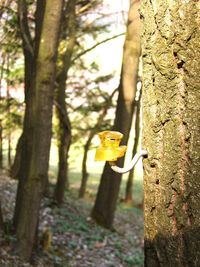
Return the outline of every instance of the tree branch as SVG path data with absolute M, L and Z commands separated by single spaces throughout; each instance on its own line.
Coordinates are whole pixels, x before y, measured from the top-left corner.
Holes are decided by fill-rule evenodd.
M 68 130 L 70 133 L 71 129 L 71 126 L 67 116 L 66 110 L 63 109 L 59 103 L 55 100 L 54 99 L 54 104 L 58 110 L 62 118 L 62 121 L 65 126 Z
M 33 49 L 32 40 L 28 24 L 27 13 L 27 8 L 26 1 L 24 0 L 19 0 L 18 3 L 18 7 L 19 25 L 20 29 L 22 37 L 22 38 L 24 45 L 24 49 L 28 50 L 33 56 L 34 51 Z
M 73 63 L 79 58 L 89 52 L 94 49 L 98 46 L 104 43 L 119 37 L 125 34 L 125 32 L 121 33 L 117 35 L 111 37 L 103 40 L 99 42 L 91 47 L 78 54 L 78 55 L 73 58 L 75 59 L 72 59 L 72 63 Z

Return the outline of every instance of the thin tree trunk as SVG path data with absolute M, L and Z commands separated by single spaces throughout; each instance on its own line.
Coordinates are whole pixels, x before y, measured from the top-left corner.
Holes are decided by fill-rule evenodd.
M 11 133 L 9 129 L 7 141 L 8 141 L 8 166 L 9 170 L 12 164 L 11 151 L 12 151 L 11 140 Z
M 60 205 L 63 203 L 65 190 L 69 188 L 68 173 L 68 153 L 71 141 L 71 127 L 69 119 L 66 111 L 65 102 L 62 110 L 60 109 L 62 108 L 57 106 L 57 111 L 59 119 L 59 128 L 58 132 L 59 144 L 59 157 L 58 172 L 57 181 L 54 194 L 54 197 L 58 205 Z M 65 99 L 65 97 L 61 99 Z
M 84 147 L 84 153 L 82 163 L 82 174 L 81 185 L 79 191 L 79 198 L 83 198 L 85 196 L 86 188 L 87 184 L 88 176 L 89 175 L 87 171 L 87 161 L 88 153 L 90 146 L 92 140 L 95 134 L 94 132 L 91 132 Z
M 2 119 L 0 119 L 0 167 L 2 170 L 3 166 L 3 134 Z M 5 59 L 3 56 L 3 61 L 1 66 L 0 79 L 0 101 L 2 98 L 2 84 L 4 69 Z
M 139 23 L 139 16 L 138 11 L 139 5 L 139 1 L 135 1 L 131 0 L 128 18 L 127 31 L 124 49 L 123 62 L 122 66 L 121 79 L 119 87 L 119 94 L 117 104 L 116 115 L 113 129 L 122 132 L 124 135 L 122 143 L 127 143 L 132 120 L 133 108 L 133 104 L 135 96 L 137 79 L 138 65 L 140 52 Z M 121 179 L 121 174 L 115 173 L 111 170 L 109 164 L 106 164 L 104 168 L 99 187 L 94 207 L 91 214 L 93 218 L 98 223 L 103 226 L 107 228 L 112 228 L 114 218 L 114 214 L 117 202 L 120 187 Z M 119 159 L 119 165 L 123 164 L 124 159 Z
M 0 123 L 0 167 L 2 170 L 3 166 L 3 129 L 1 124 L 1 120 Z
M 84 197 L 87 185 L 88 176 L 87 167 L 87 158 L 91 143 L 92 140 L 96 133 L 98 132 L 99 128 L 103 121 L 112 102 L 112 100 L 114 96 L 117 91 L 117 89 L 115 89 L 112 93 L 107 101 L 105 102 L 103 110 L 98 119 L 96 124 L 91 131 L 90 130 L 89 136 L 84 147 L 84 153 L 82 163 L 82 176 L 81 185 L 79 191 L 79 198 L 83 198 Z
M 15 179 L 18 179 L 19 172 L 21 160 L 21 152 L 23 139 L 23 135 L 22 133 L 18 140 L 16 148 L 15 156 L 14 161 L 11 167 L 10 172 L 10 176 Z
M 1 205 L 1 200 L 0 202 L 0 232 L 1 234 L 4 230 L 4 226 L 3 215 Z
M 37 59 L 36 62 L 36 71 L 32 79 L 31 86 L 33 86 L 31 89 L 32 96 L 29 100 L 29 109 L 31 116 L 28 117 L 29 121 L 25 120 L 25 125 L 23 126 L 28 128 L 26 133 L 29 133 L 24 140 L 22 152 L 20 172 L 20 177 L 17 194 L 22 193 L 20 200 L 20 205 L 18 205 L 17 215 L 15 219 L 17 240 L 17 247 L 19 255 L 26 260 L 30 259 L 34 243 L 38 225 L 40 204 L 48 170 L 49 154 L 50 148 L 52 120 L 52 111 L 54 91 L 55 73 L 57 49 L 58 45 L 58 40 L 62 11 L 63 1 L 52 2 L 51 0 L 47 0 L 45 10 Z
M 199 139 L 200 119 L 200 107 L 199 103 L 200 95 L 200 66 L 199 62 L 200 54 L 200 10 L 199 1 L 151 1 L 143 0 L 141 15 L 144 19 L 143 42 L 143 124 L 143 148 L 148 150 L 148 158 L 144 160 L 144 207 L 145 225 L 144 229 L 145 249 L 145 267 L 167 267 L 172 266 L 183 267 L 198 267 L 200 262 L 200 211 L 199 207 L 200 199 L 200 143 Z
M 71 60 L 76 40 L 76 19 L 75 8 L 76 0 L 71 0 L 67 2 L 66 9 L 66 14 L 68 14 L 68 21 L 67 25 L 69 32 L 69 39 L 67 42 L 67 47 L 65 52 L 62 56 L 62 64 L 60 72 L 57 78 L 58 85 L 56 97 L 57 103 L 56 107 L 57 111 L 59 124 L 58 127 L 58 131 L 57 135 L 58 141 L 59 161 L 58 168 L 57 183 L 55 188 L 54 197 L 58 204 L 62 204 L 64 199 L 64 195 L 65 189 L 69 189 L 68 168 L 68 154 L 70 146 L 71 140 L 71 127 L 69 117 L 67 113 L 66 105 L 65 101 L 66 79 L 67 81 L 68 72 L 71 66 Z M 63 26 L 62 33 L 63 31 L 63 35 L 67 29 Z
M 7 73 L 6 84 L 7 82 L 6 89 L 6 94 L 7 110 L 7 115 L 9 121 L 10 119 L 10 95 L 9 88 L 10 82 L 9 78 L 10 68 L 9 70 L 10 66 L 10 59 L 8 54 L 7 61 Z M 8 149 L 7 152 L 8 150 L 7 157 L 8 167 L 10 170 L 11 164 L 11 131 L 9 127 L 8 126 L 7 139 L 7 145 Z
M 132 158 L 136 154 L 139 143 L 140 131 L 140 109 L 141 95 L 141 91 L 140 89 L 140 94 L 139 99 L 135 100 L 134 108 L 135 124 L 135 133 L 133 149 Z M 128 203 L 132 204 L 133 202 L 133 188 L 134 170 L 136 169 L 132 169 L 129 173 L 128 175 L 128 179 L 126 184 L 125 195 L 125 202 Z

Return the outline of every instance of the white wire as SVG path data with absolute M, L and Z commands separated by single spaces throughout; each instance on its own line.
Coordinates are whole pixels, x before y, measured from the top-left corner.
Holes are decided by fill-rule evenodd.
M 137 152 L 131 161 L 128 166 L 122 168 L 117 166 L 116 163 L 117 162 L 109 162 L 111 166 L 112 170 L 118 173 L 124 173 L 128 172 L 133 168 L 140 158 L 140 157 L 145 156 L 149 155 L 148 154 L 146 150 L 140 150 L 142 151 Z

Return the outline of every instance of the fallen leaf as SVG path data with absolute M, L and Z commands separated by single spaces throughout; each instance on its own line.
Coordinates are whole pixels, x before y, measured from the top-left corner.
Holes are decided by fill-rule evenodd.
M 107 243 L 107 239 L 105 238 L 103 242 L 96 241 L 94 247 L 98 249 L 101 248 L 105 247 Z

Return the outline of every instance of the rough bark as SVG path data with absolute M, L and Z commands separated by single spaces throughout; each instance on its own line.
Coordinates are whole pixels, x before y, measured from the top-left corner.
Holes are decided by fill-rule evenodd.
M 57 183 L 55 188 L 54 197 L 57 203 L 60 204 L 63 202 L 65 189 L 69 189 L 68 168 L 68 154 L 70 146 L 71 140 L 71 127 L 66 105 L 65 100 L 66 81 L 68 76 L 68 72 L 71 66 L 71 60 L 76 41 L 76 19 L 75 8 L 76 0 L 71 0 L 67 2 L 66 9 L 66 13 L 68 16 L 67 21 L 62 28 L 62 32 L 64 36 L 67 30 L 69 35 L 66 46 L 66 50 L 61 56 L 62 64 L 60 68 L 60 72 L 57 78 L 58 85 L 56 97 L 57 102 L 56 106 L 58 118 L 58 130 L 57 134 L 58 142 L 59 159 L 58 168 Z
M 138 11 L 139 5 L 139 1 L 130 0 L 130 7 L 128 17 L 127 30 L 124 48 L 123 61 L 122 65 L 121 78 L 119 88 L 119 94 L 117 104 L 116 115 L 113 129 L 122 132 L 124 135 L 122 143 L 127 143 L 132 120 L 133 104 L 135 96 L 136 88 L 138 65 L 139 58 L 140 52 L 140 39 L 139 34 L 140 30 L 139 24 L 140 24 Z M 111 170 L 109 164 L 106 164 L 104 168 L 99 187 L 94 207 L 92 211 L 92 217 L 101 225 L 107 228 L 112 228 L 115 210 L 121 182 L 121 174 L 115 173 Z M 123 165 L 123 159 L 120 159 L 119 165 Z
M 141 15 L 144 21 L 143 26 L 143 60 L 144 64 L 143 73 L 143 148 L 148 150 L 148 158 L 144 162 L 144 178 L 145 232 L 145 266 L 164 267 L 172 266 L 183 267 L 199 267 L 200 257 L 200 211 L 199 207 L 200 197 L 199 193 L 200 189 L 200 144 L 199 140 L 200 124 L 200 107 L 199 103 L 200 95 L 200 65 L 199 61 L 200 55 L 200 8 L 199 1 L 157 1 L 143 0 Z
M 53 104 L 55 73 L 56 60 L 59 32 L 63 1 L 52 2 L 51 0 L 47 0 L 45 10 L 37 59 L 35 72 L 32 80 L 31 81 L 32 93 L 29 104 L 30 104 L 29 109 L 31 115 L 24 126 L 29 133 L 23 143 L 24 149 L 22 150 L 20 172 L 20 177 L 17 195 L 22 194 L 20 198 L 20 204 L 18 207 L 16 219 L 15 223 L 18 246 L 17 246 L 19 255 L 26 260 L 30 258 L 34 243 L 38 222 L 40 204 L 43 191 L 44 182 L 46 181 L 46 173 L 48 172 L 49 152 L 50 148 L 51 134 L 52 108 Z

